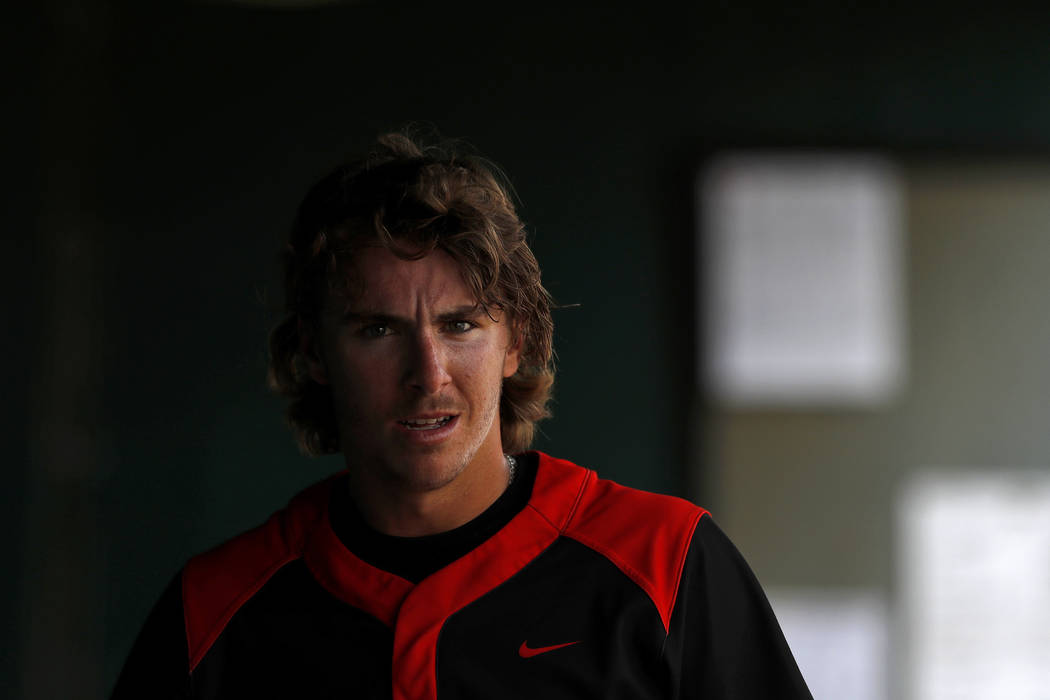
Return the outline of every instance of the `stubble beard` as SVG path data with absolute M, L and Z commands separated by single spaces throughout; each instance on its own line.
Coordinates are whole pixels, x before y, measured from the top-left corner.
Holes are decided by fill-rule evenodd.
M 474 426 L 458 426 L 459 430 L 470 429 L 476 426 L 481 428 L 471 435 L 463 435 L 469 442 L 458 444 L 442 444 L 427 448 L 414 455 L 405 455 L 401 461 L 396 455 L 389 458 L 379 454 L 364 457 L 364 463 L 353 463 L 348 459 L 348 467 L 354 472 L 368 471 L 375 478 L 396 490 L 418 493 L 432 492 L 448 486 L 463 474 L 474 460 L 490 433 L 497 428 L 502 387 L 502 377 L 494 392 L 483 402 L 484 412 Z M 459 413 L 461 421 L 467 414 Z M 402 463 L 390 463 L 395 459 Z M 499 448 L 502 455 L 502 443 Z
M 449 485 L 462 475 L 475 459 L 492 430 L 498 430 L 498 419 L 502 385 L 500 381 L 494 396 L 488 397 L 479 425 L 481 429 L 471 436 L 471 441 L 463 445 L 458 451 L 448 455 L 450 464 L 442 465 L 436 470 L 422 469 L 416 474 L 407 475 L 411 482 L 404 484 L 413 490 L 421 492 L 434 491 Z M 439 446 L 434 450 L 440 456 L 443 446 Z M 502 454 L 502 444 L 500 450 Z

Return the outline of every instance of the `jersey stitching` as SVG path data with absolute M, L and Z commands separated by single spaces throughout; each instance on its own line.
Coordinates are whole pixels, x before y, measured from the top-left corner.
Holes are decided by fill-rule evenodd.
M 581 482 L 578 492 L 561 528 L 558 528 L 559 532 L 563 533 L 567 530 L 575 515 L 583 499 L 584 494 L 595 472 L 587 470 Z
M 707 511 L 701 508 L 695 517 L 690 528 L 690 534 L 688 538 L 684 538 L 676 560 L 676 567 L 677 571 L 674 584 L 673 593 L 668 610 L 668 636 L 670 629 L 670 621 L 675 608 L 683 574 L 684 574 L 684 567 L 689 548 L 693 539 L 696 535 L 696 530 L 700 521 L 703 516 L 708 514 Z
M 572 504 L 564 518 L 564 524 L 560 526 L 554 522 L 540 509 L 530 500 L 525 506 L 538 514 L 559 534 L 563 534 L 571 521 L 581 502 L 592 472 L 586 471 L 579 487 Z
M 531 503 L 525 505 L 536 513 L 556 531 L 560 533 L 561 529 L 554 523 L 539 509 Z

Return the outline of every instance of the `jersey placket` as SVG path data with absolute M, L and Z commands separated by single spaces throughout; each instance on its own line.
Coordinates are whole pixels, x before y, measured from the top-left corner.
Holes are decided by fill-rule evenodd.
M 552 544 L 559 534 L 558 530 L 534 509 L 526 508 L 494 536 L 473 551 L 417 584 L 405 598 L 398 613 L 394 631 L 393 668 L 393 700 L 437 700 L 437 665 L 438 643 L 441 628 L 450 616 L 508 580 Z

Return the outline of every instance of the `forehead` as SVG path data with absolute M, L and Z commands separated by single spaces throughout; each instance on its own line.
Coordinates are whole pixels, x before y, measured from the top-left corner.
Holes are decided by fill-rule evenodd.
M 346 285 L 345 303 L 353 306 L 364 305 L 375 307 L 383 307 L 418 302 L 463 305 L 478 302 L 464 278 L 461 268 L 449 254 L 438 248 L 418 260 L 402 259 L 383 246 L 369 246 L 358 251 L 344 273 Z

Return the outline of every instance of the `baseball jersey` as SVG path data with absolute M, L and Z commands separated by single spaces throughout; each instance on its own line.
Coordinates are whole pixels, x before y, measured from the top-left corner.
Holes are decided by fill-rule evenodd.
M 306 489 L 259 527 L 189 561 L 162 596 L 135 643 L 112 698 L 312 698 L 430 700 L 489 698 L 682 698 L 811 698 L 762 590 L 744 560 L 704 510 L 684 500 L 623 487 L 569 462 L 533 451 L 519 457 L 518 475 L 497 502 L 468 524 L 447 533 L 420 538 L 395 538 L 369 529 L 353 506 L 344 472 Z

